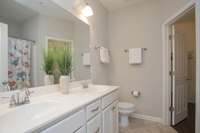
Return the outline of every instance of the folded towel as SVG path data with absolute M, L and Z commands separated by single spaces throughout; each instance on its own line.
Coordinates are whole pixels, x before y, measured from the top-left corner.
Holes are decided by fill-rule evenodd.
M 143 49 L 141 48 L 132 48 L 134 49 L 129 49 L 129 64 L 141 64 L 143 60 Z
M 84 53 L 83 54 L 83 65 L 86 66 L 90 66 L 91 65 L 90 60 L 90 53 L 88 52 Z
M 109 63 L 110 62 L 109 51 L 107 48 L 101 47 L 100 48 L 100 61 L 103 63 Z

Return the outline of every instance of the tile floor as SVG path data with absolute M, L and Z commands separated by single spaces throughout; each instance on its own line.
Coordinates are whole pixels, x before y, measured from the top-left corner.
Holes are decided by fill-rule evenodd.
M 177 133 L 173 128 L 168 126 L 153 122 L 139 119 L 133 119 L 129 120 L 132 122 L 130 123 L 129 127 L 125 128 L 120 128 L 120 129 L 119 133 Z

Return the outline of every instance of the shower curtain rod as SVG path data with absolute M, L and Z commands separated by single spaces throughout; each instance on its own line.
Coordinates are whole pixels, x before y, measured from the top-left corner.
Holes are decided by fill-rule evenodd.
M 27 39 L 14 36 L 9 36 L 9 37 L 22 40 L 29 41 L 33 42 L 35 46 L 36 41 Z

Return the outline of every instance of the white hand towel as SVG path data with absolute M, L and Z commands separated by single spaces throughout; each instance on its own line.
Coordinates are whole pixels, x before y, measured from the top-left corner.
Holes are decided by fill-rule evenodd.
M 88 52 L 84 53 L 83 54 L 83 65 L 86 66 L 90 66 L 91 65 L 90 60 L 90 53 Z
M 100 48 L 100 61 L 103 63 L 109 63 L 110 62 L 109 51 L 107 48 L 101 47 Z
M 132 48 L 134 49 L 129 49 L 129 64 L 141 64 L 143 60 L 143 49 L 141 48 Z

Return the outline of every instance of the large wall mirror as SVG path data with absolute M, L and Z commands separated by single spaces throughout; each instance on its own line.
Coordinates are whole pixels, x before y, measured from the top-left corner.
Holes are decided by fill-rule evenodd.
M 13 90 L 22 89 L 26 87 L 33 87 L 46 85 L 52 83 L 47 83 L 45 77 L 50 76 L 57 76 L 53 73 L 55 63 L 52 65 L 58 57 L 53 57 L 57 55 L 55 54 L 55 50 L 58 51 L 64 49 L 70 50 L 70 54 L 72 58 L 72 67 L 70 74 L 71 81 L 75 81 L 84 80 L 90 79 L 90 68 L 89 31 L 89 26 L 65 10 L 61 8 L 55 4 L 50 0 L 1 0 L 0 3 L 0 91 L 6 91 Z M 58 80 L 54 80 L 53 83 L 54 84 L 58 82 Z

